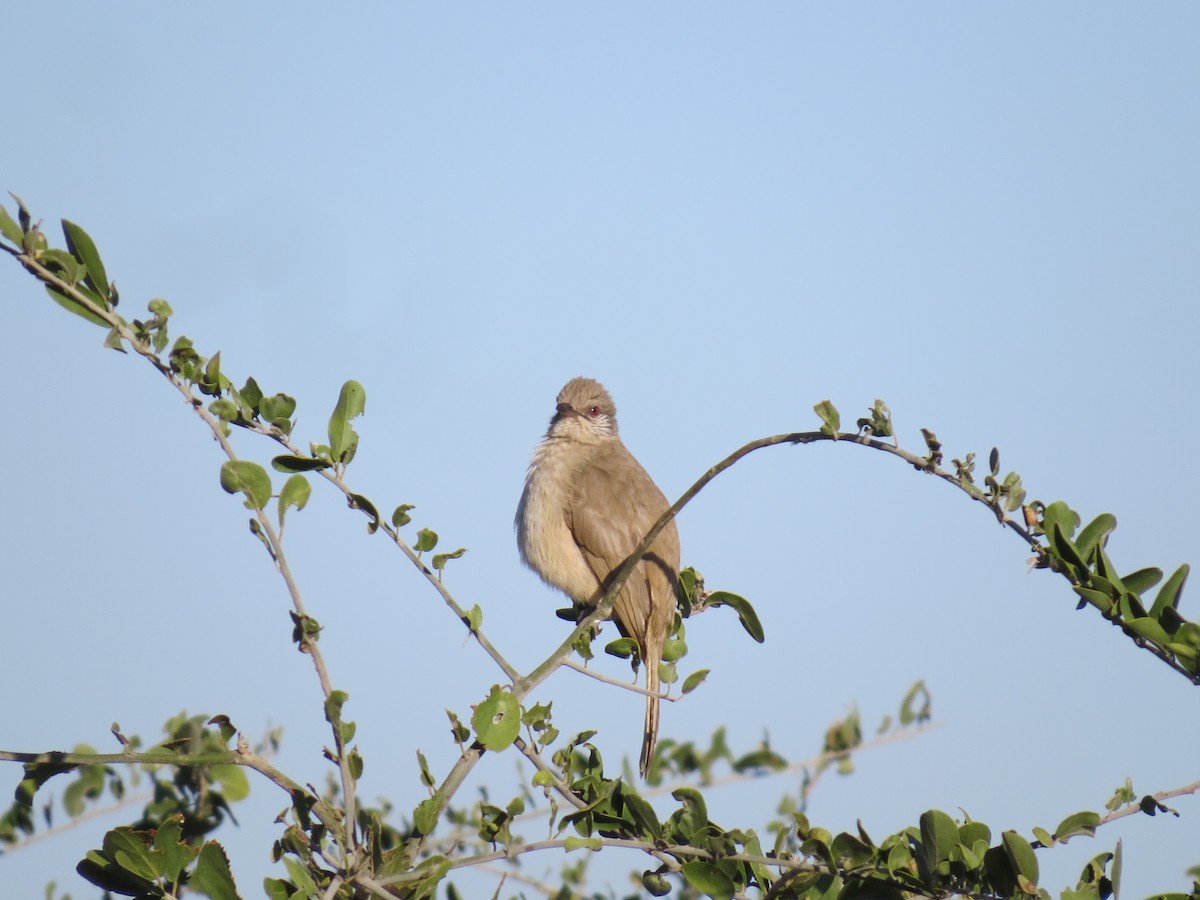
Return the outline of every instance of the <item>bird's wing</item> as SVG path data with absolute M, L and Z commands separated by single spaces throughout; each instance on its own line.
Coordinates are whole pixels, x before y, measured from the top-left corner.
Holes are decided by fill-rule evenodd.
M 598 455 L 579 474 L 575 485 L 576 495 L 568 523 L 588 565 L 603 585 L 612 572 L 625 560 L 669 504 L 650 477 L 622 444 L 615 442 L 610 451 Z M 647 634 L 665 633 L 675 606 L 674 589 L 679 563 L 679 541 L 675 525 L 672 521 L 662 532 L 626 583 L 614 605 L 614 617 L 622 633 L 637 639 L 645 654 Z

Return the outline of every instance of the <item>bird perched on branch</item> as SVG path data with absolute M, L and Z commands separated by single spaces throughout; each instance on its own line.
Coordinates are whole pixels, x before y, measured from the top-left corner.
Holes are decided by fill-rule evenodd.
M 609 577 L 631 554 L 669 505 L 664 495 L 619 438 L 614 401 L 599 381 L 575 377 L 559 393 L 555 412 L 543 441 L 535 448 L 515 520 L 520 556 L 545 582 L 562 590 L 583 613 L 595 607 L 607 588 Z M 665 526 L 616 596 L 612 615 L 621 634 L 636 641 L 646 670 L 647 696 L 640 773 L 645 777 L 654 753 L 659 725 L 659 664 L 676 605 L 675 591 L 680 561 L 679 535 L 673 520 Z

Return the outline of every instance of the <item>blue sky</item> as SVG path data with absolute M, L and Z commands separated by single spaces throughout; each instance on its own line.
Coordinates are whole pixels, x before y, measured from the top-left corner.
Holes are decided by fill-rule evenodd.
M 298 397 L 298 441 L 320 440 L 341 381 L 356 377 L 369 393 L 350 481 L 382 507 L 416 503 L 416 523 L 471 551 L 448 572 L 449 585 L 520 668 L 532 667 L 562 638 L 556 597 L 519 564 L 510 526 L 527 462 L 567 378 L 588 374 L 612 389 L 626 442 L 671 498 L 727 453 L 756 436 L 817 427 L 811 404 L 829 397 L 852 422 L 879 396 L 892 406 L 902 445 L 920 447 L 919 427 L 935 429 L 952 457 L 1000 446 L 1002 468 L 1020 471 L 1032 496 L 1120 519 L 1109 551 L 1122 570 L 1197 560 L 1195 306 L 1200 280 L 1198 5 L 1196 4 L 543 4 L 170 6 L 65 4 L 53 20 L 31 3 L 6 13 L 7 98 L 0 182 L 50 223 L 67 216 L 92 232 L 131 317 L 156 295 L 175 306 L 174 326 L 233 375 Z M 663 713 L 663 736 L 701 741 L 724 722 L 737 749 L 761 739 L 796 760 L 815 752 L 829 723 L 856 705 L 871 726 L 921 677 L 932 691 L 937 731 L 863 756 L 855 776 L 821 783 L 809 815 L 835 832 L 860 820 L 878 838 L 938 808 L 1023 832 L 1102 805 L 1127 776 L 1143 794 L 1195 782 L 1196 690 L 1074 602 L 1063 581 L 1026 569 L 1027 552 L 975 503 L 881 454 L 827 445 L 766 450 L 722 476 L 679 517 L 684 562 L 755 602 L 768 636 L 760 648 L 721 610 L 691 621 L 686 669 L 712 668 L 706 687 Z M 12 263 L 0 271 L 10 336 L 0 366 L 9 406 L 10 477 L 3 481 L 0 652 L 11 674 L 0 739 L 6 750 L 106 746 L 111 722 L 150 738 L 175 711 L 226 713 L 248 733 L 284 726 L 281 769 L 323 783 L 321 713 L 310 665 L 290 648 L 287 598 L 233 500 L 218 489 L 219 452 L 173 394 L 137 361 L 100 349 L 101 333 L 63 313 Z M 368 761 L 364 793 L 409 809 L 421 798 L 413 753 L 420 746 L 440 773 L 452 760 L 443 709 L 467 712 L 501 676 L 405 562 L 321 487 L 289 526 L 292 560 Z M 1186 867 L 1200 863 L 1195 798 L 1177 800 L 1181 818 L 1131 818 L 1040 856 L 1044 885 L 1057 894 L 1089 858 L 1123 840 L 1129 895 L 1184 888 Z M 637 751 L 641 701 L 563 671 L 541 689 L 567 732 L 598 723 L 608 761 Z M 114 819 L 3 856 L 3 882 L 24 897 L 71 882 L 74 863 Z M 282 798 L 260 782 L 225 840 L 244 893 L 255 896 Z M 789 781 L 713 791 L 710 809 L 724 826 L 762 827 Z M 506 755 L 479 767 L 495 798 L 516 780 Z M 597 888 L 642 865 L 632 857 L 593 862 Z M 265 459 L 271 449 L 242 439 L 244 454 Z

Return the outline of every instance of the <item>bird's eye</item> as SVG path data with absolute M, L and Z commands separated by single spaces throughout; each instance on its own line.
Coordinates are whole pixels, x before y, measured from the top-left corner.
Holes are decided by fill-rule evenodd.
M 597 406 L 591 406 L 588 410 L 588 415 L 594 418 L 600 415 L 600 408 Z

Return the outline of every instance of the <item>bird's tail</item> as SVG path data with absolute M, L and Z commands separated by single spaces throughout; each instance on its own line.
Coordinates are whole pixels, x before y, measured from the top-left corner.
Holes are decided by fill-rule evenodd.
M 644 736 L 640 759 L 640 775 L 645 779 L 655 752 L 659 726 L 659 711 L 660 701 L 658 695 L 660 690 L 659 665 L 661 654 L 660 650 L 656 652 L 647 652 L 645 661 L 647 689 L 650 693 L 646 698 L 646 706 L 644 728 Z

